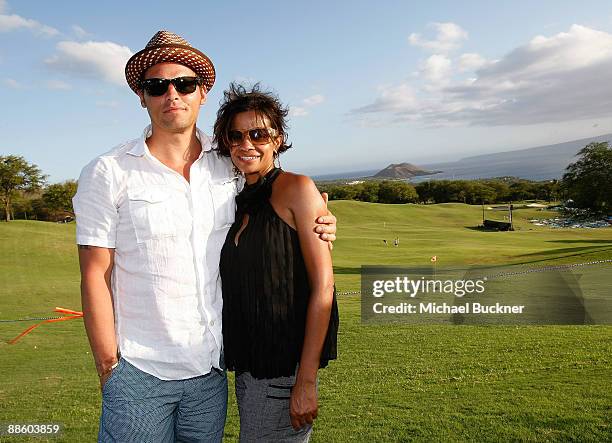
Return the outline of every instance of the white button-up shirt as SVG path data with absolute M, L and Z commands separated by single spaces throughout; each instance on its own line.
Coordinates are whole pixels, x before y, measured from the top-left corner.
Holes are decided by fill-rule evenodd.
M 151 130 L 149 125 L 140 138 L 119 146 L 95 159 L 83 169 L 78 182 L 78 191 L 73 200 L 77 223 L 77 244 L 114 248 L 115 254 L 112 282 L 116 334 L 120 352 L 125 359 L 143 371 L 165 380 L 180 380 L 205 374 L 218 367 L 222 345 L 222 298 L 219 265 L 220 252 L 227 233 L 234 219 L 236 193 L 242 184 L 236 179 L 230 159 L 218 156 L 212 149 L 210 138 L 198 130 L 197 134 L 202 146 L 202 153 L 190 168 L 190 184 L 183 176 L 164 165 L 151 154 L 145 142 Z

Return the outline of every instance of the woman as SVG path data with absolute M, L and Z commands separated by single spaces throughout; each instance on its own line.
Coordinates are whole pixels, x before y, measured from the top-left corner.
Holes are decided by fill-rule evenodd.
M 218 111 L 214 134 L 220 155 L 230 156 L 237 170 L 244 175 L 246 184 L 236 199 L 236 219 L 228 233 L 221 255 L 220 269 L 223 291 L 223 328 L 225 361 L 228 369 L 236 371 L 236 393 L 240 416 L 240 441 L 264 440 L 308 441 L 312 423 L 317 415 L 317 370 L 336 357 L 336 341 L 338 314 L 334 293 L 332 263 L 328 246 L 314 231 L 314 220 L 326 213 L 325 204 L 312 180 L 307 177 L 283 171 L 274 165 L 278 155 L 291 147 L 287 142 L 287 111 L 273 95 L 260 91 L 258 84 L 248 91 L 242 86 L 231 84 Z

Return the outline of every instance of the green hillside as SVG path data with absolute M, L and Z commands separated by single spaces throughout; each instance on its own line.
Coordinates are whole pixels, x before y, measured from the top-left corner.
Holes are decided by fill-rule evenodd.
M 320 410 L 312 441 L 462 441 L 558 441 L 610 441 L 610 416 L 612 372 L 612 326 L 552 326 L 548 327 L 361 325 L 358 296 L 339 297 L 341 322 L 339 338 L 339 359 L 320 373 Z M 526 222 L 530 217 L 546 218 L 555 216 L 538 211 L 515 211 L 516 232 L 482 232 L 470 229 L 480 223 L 482 209 L 459 204 L 390 206 L 342 201 L 329 204 L 339 221 L 339 237 L 333 252 L 339 291 L 359 289 L 359 267 L 363 264 L 427 264 L 432 255 L 437 255 L 440 265 L 478 263 L 566 263 L 612 258 L 612 228 L 594 230 L 538 228 Z M 63 436 L 48 441 L 95 441 L 100 399 L 97 378 L 81 320 L 42 325 L 13 346 L 5 343 L 34 322 L 0 322 L 0 423 L 61 423 L 64 427 Z M 17 221 L 0 225 L 0 320 L 50 316 L 55 306 L 79 309 L 79 279 L 73 225 Z M 238 420 L 232 385 L 226 431 L 226 441 L 237 441 Z M 399 235 L 400 247 L 394 248 L 391 241 Z
M 501 264 L 546 265 L 554 263 L 570 263 L 612 258 L 612 229 L 555 229 L 535 226 L 527 220 L 559 217 L 557 212 L 528 209 L 515 210 L 513 214 L 515 232 L 483 232 L 474 228 L 482 222 L 482 207 L 455 203 L 432 205 L 386 205 L 348 201 L 335 201 L 330 203 L 331 210 L 338 218 L 338 237 L 334 249 L 334 263 L 337 285 L 340 290 L 355 290 L 359 288 L 359 269 L 361 265 L 370 264 L 380 265 L 389 264 L 412 266 L 417 265 L 429 265 L 431 256 L 437 256 L 439 266 L 474 264 Z M 506 212 L 487 211 L 487 217 L 502 220 Z M 399 248 L 392 247 L 395 236 L 400 238 Z M 384 246 L 383 239 L 387 240 L 389 246 Z

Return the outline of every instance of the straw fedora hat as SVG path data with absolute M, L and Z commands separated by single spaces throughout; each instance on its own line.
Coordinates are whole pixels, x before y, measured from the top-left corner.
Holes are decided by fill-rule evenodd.
M 153 65 L 164 62 L 171 62 L 187 66 L 203 79 L 203 84 L 206 88 L 206 91 L 210 91 L 215 81 L 215 70 L 211 61 L 204 53 L 193 47 L 184 39 L 176 34 L 163 30 L 156 33 L 153 37 L 147 44 L 145 48 L 132 56 L 128 61 L 125 68 L 125 74 L 127 82 L 131 89 L 137 94 L 141 88 L 140 85 L 144 72 Z

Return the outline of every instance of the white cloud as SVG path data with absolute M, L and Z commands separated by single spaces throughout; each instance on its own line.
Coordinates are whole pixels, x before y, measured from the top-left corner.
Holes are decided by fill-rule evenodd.
M 63 73 L 88 78 L 96 79 L 120 85 L 125 84 L 124 67 L 132 52 L 128 47 L 111 42 L 102 42 L 90 41 L 81 43 L 72 41 L 64 41 L 57 44 L 57 54 L 44 61 L 49 67 Z
M 325 101 L 325 97 L 320 94 L 316 94 L 305 98 L 301 101 L 301 106 L 295 106 L 290 109 L 290 115 L 293 117 L 298 117 L 305 116 L 309 114 L 308 108 L 311 108 L 320 104 Z
M 114 109 L 119 107 L 120 103 L 117 101 L 99 101 L 95 103 L 96 105 L 97 106 L 103 108 L 109 108 Z
M 48 37 L 59 35 L 59 31 L 56 29 L 38 22 L 34 20 L 25 18 L 15 14 L 11 15 L 0 14 L 0 32 L 9 32 L 20 29 L 27 29 L 38 35 L 42 35 Z M 3 6 L 6 7 L 6 2 Z
M 3 80 L 3 84 L 8 87 L 12 89 L 23 89 L 24 87 L 23 85 L 16 80 L 11 78 L 7 78 Z
M 311 96 L 304 99 L 303 102 L 305 106 L 314 106 L 324 102 L 325 98 L 324 96 L 320 94 L 316 94 L 316 95 Z
M 290 110 L 290 116 L 295 117 L 305 116 L 308 115 L 308 111 L 303 107 L 292 107 Z
M 59 80 L 48 80 L 42 83 L 46 88 L 53 90 L 68 90 L 73 88 L 69 84 Z M 11 78 L 7 78 L 2 81 L 4 85 L 12 89 L 25 89 L 25 85 L 18 81 Z
M 48 89 L 55 90 L 68 90 L 72 89 L 71 85 L 67 83 L 60 80 L 47 80 L 45 84 Z
M 415 91 L 409 84 L 402 84 L 397 86 L 384 86 L 380 87 L 380 96 L 376 99 L 374 103 L 365 106 L 354 111 L 358 113 L 374 113 L 385 112 L 404 111 L 408 109 L 416 109 L 418 102 Z
M 5 0 L 0 0 L 0 14 L 2 14 L 8 11 L 8 6 Z
M 255 78 L 251 77 L 243 76 L 239 75 L 235 77 L 233 81 L 237 83 L 241 84 L 245 86 L 251 85 L 251 86 L 258 82 Z
M 77 25 L 72 25 L 72 27 L 71 28 L 73 32 L 77 39 L 83 39 L 90 36 L 92 35 L 89 33 L 81 27 Z
M 459 57 L 458 62 L 458 68 L 460 72 L 471 71 L 477 70 L 481 68 L 487 64 L 487 60 L 479 54 L 475 53 L 464 53 Z
M 452 63 L 450 59 L 444 55 L 439 54 L 435 54 L 426 59 L 421 68 L 421 72 L 426 80 L 431 83 L 438 84 L 446 83 L 449 79 L 451 72 Z
M 435 22 L 429 24 L 428 27 L 435 29 L 436 35 L 434 39 L 428 40 L 424 38 L 418 33 L 411 33 L 408 40 L 411 45 L 416 46 L 429 51 L 441 53 L 447 53 L 460 47 L 463 41 L 468 38 L 468 33 L 455 23 L 448 22 L 444 23 Z
M 565 72 L 595 65 L 600 62 L 608 61 L 612 54 L 612 34 L 596 30 L 580 25 L 571 25 L 569 32 L 563 32 L 551 37 L 537 36 L 527 44 L 516 49 L 487 69 L 487 75 L 503 75 L 507 77 L 548 75 L 554 70 L 560 70 Z
M 377 113 L 387 115 L 386 120 L 401 122 L 417 121 L 427 125 L 520 125 L 557 122 L 612 116 L 612 84 L 606 74 L 612 71 L 612 34 L 573 24 L 568 31 L 547 37 L 537 36 L 527 43 L 514 49 L 496 61 L 486 62 L 479 56 L 460 57 L 456 64 L 459 70 L 476 69 L 474 76 L 468 80 L 455 79 L 445 86 L 432 90 L 426 87 L 416 88 L 408 82 L 388 88 L 372 103 L 351 111 L 355 115 Z M 406 91 L 412 91 L 411 97 Z M 433 69 L 432 73 L 441 72 Z

